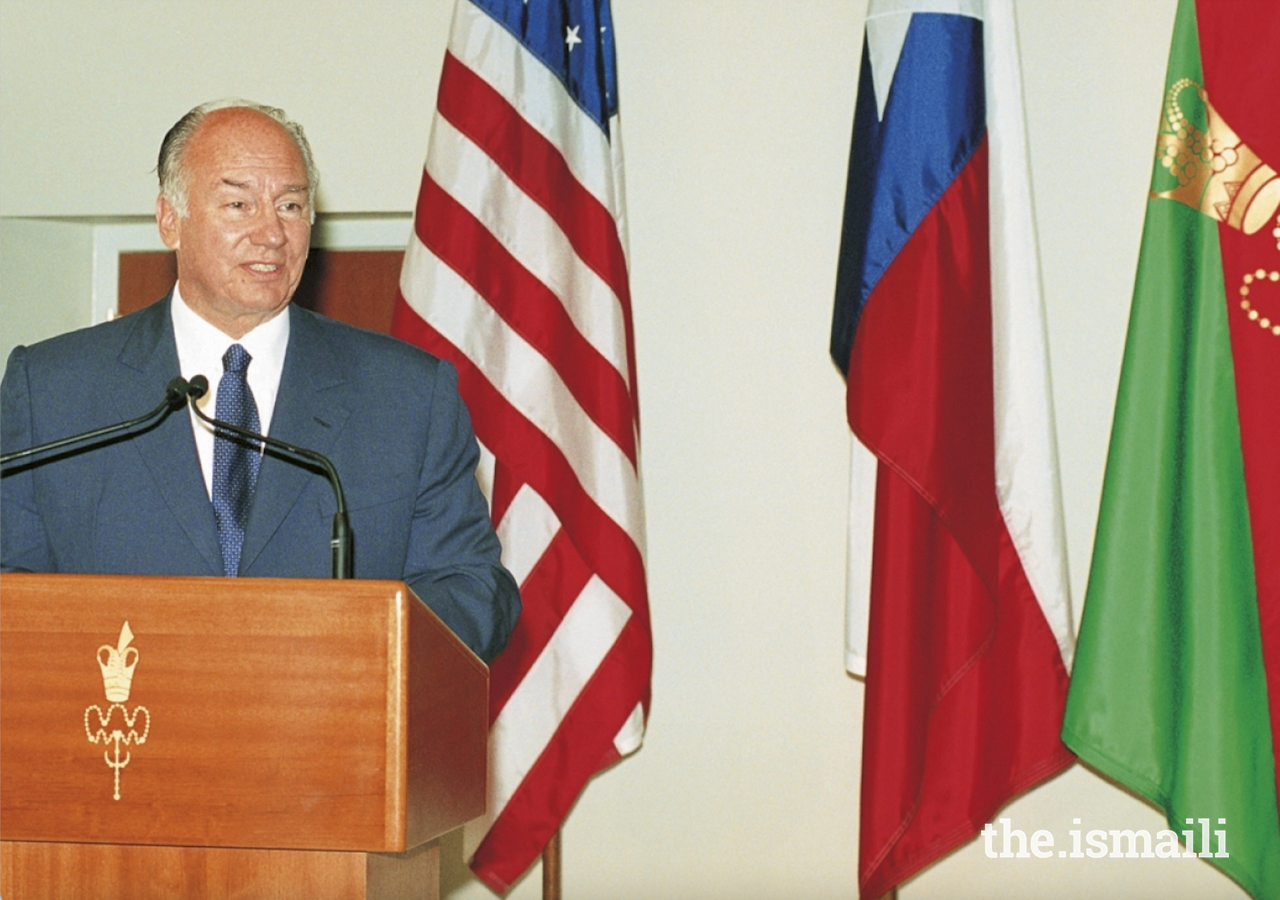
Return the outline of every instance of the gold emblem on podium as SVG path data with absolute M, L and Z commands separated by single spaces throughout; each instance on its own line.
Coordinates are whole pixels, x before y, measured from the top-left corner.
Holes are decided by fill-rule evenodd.
M 131 753 L 127 747 L 145 744 L 150 726 L 150 714 L 145 706 L 137 705 L 131 713 L 126 706 L 130 696 L 133 676 L 140 655 L 137 648 L 130 646 L 134 636 L 126 620 L 122 628 L 117 646 L 103 645 L 97 650 L 97 658 L 101 671 L 107 704 L 105 711 L 97 704 L 90 705 L 84 712 L 84 728 L 90 744 L 105 744 L 104 761 L 114 772 L 114 800 L 120 800 L 120 771 L 130 763 Z M 126 748 L 121 760 L 122 747 Z

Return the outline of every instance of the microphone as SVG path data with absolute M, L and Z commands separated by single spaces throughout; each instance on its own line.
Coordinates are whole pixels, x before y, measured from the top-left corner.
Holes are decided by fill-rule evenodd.
M 192 388 L 191 384 L 178 375 L 166 385 L 164 400 L 155 408 L 143 415 L 127 421 L 31 447 L 0 456 L 0 466 L 19 461 L 50 451 L 111 436 L 120 433 L 158 418 L 183 406 Z M 50 460 L 45 460 L 35 464 L 41 464 Z
M 182 396 L 198 418 L 218 429 L 230 432 L 258 443 L 283 451 L 287 460 L 290 456 L 312 462 L 322 468 L 335 494 L 337 508 L 333 520 L 331 547 L 331 577 L 335 579 L 348 579 L 353 577 L 353 537 L 347 512 L 345 497 L 337 471 L 330 460 L 319 452 L 300 447 L 241 427 L 207 415 L 195 403 L 209 391 L 209 381 L 204 375 L 195 375 L 185 386 Z

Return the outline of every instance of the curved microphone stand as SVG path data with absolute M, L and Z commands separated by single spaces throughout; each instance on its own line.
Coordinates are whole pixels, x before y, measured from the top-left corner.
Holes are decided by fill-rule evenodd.
M 354 566 L 353 537 L 349 521 L 344 493 L 336 469 L 328 458 L 317 452 L 296 446 L 209 416 L 198 408 L 196 401 L 207 393 L 209 385 L 206 376 L 198 375 L 191 379 L 184 395 L 196 417 L 216 428 L 231 432 L 316 464 L 323 469 L 335 493 L 337 510 L 334 514 L 331 543 L 331 577 L 335 579 L 348 579 L 353 577 Z

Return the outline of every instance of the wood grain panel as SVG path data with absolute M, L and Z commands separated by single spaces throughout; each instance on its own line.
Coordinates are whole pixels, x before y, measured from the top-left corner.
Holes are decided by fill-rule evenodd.
M 122 316 L 148 306 L 164 297 L 172 287 L 177 277 L 176 257 L 173 251 L 135 251 L 119 253 L 118 261 L 117 315 Z
M 327 316 L 361 328 L 389 334 L 405 251 L 313 249 L 309 256 L 306 268 L 293 302 Z
M 484 799 L 484 738 L 471 721 L 485 716 L 488 670 L 399 582 L 276 579 L 137 578 L 118 576 L 4 575 L 0 623 L 0 824 L 4 839 L 401 852 L 481 813 Z M 138 656 L 129 699 L 114 708 L 106 698 L 98 657 L 101 647 L 116 647 L 125 620 L 129 622 Z M 143 734 L 142 707 L 150 716 L 145 742 L 123 747 L 118 800 L 110 751 L 89 741 L 85 715 L 96 732 L 99 709 L 119 728 L 122 714 L 135 715 L 135 733 Z M 409 652 L 433 654 L 420 662 L 426 678 L 409 675 Z M 438 803 L 440 809 L 406 811 L 406 804 Z M 453 710 L 455 701 L 476 705 L 468 714 Z M 409 710 L 426 710 L 426 715 L 407 722 Z M 412 645 L 409 633 L 432 635 Z
M 189 847 L 10 842 L 0 842 L 0 896 L 15 900 L 240 900 L 438 900 L 439 844 L 425 844 L 408 853 L 397 855 L 347 852 L 193 848 Z
M 425 615 L 411 615 L 404 653 L 414 663 L 401 669 L 406 685 L 406 770 L 407 845 L 434 839 L 451 829 L 454 823 L 471 821 L 485 813 L 488 725 L 488 670 L 447 627 L 440 627 L 426 606 L 417 604 Z

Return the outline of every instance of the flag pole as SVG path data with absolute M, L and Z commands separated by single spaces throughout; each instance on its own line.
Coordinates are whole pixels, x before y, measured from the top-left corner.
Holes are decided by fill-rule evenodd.
M 543 900 L 561 900 L 561 830 L 557 829 L 544 849 L 542 856 L 542 894 Z

